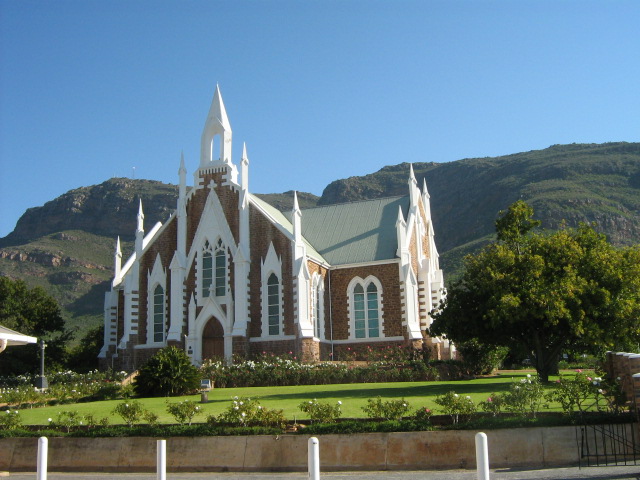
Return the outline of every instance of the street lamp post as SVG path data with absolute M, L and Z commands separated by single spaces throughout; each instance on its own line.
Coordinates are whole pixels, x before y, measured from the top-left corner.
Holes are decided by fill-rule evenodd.
M 40 346 L 40 375 L 35 382 L 35 386 L 37 389 L 44 390 L 48 388 L 48 382 L 45 376 L 44 369 L 44 351 L 47 345 L 45 343 L 42 339 L 39 344 Z

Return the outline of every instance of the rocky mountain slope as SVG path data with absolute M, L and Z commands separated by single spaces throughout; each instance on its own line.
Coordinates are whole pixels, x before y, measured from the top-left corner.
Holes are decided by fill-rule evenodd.
M 420 186 L 425 177 L 428 184 L 437 243 L 446 277 L 451 279 L 459 268 L 463 255 L 478 248 L 492 238 L 496 213 L 521 198 L 532 204 L 546 228 L 556 228 L 565 223 L 571 226 L 591 221 L 617 245 L 628 245 L 640 242 L 640 143 L 609 143 L 600 145 L 590 144 L 556 145 L 546 149 L 493 158 L 466 159 L 448 163 L 414 163 L 414 170 Z M 99 185 L 72 190 L 40 207 L 27 210 L 18 222 L 14 231 L 0 241 L 0 275 L 23 279 L 32 285 L 42 285 L 60 301 L 69 325 L 82 331 L 101 322 L 103 300 L 111 275 L 115 237 L 121 236 L 125 258 L 132 249 L 139 197 L 143 200 L 146 228 L 168 218 L 176 204 L 177 186 L 154 181 L 113 178 Z M 380 197 L 406 194 L 409 165 L 405 163 L 386 167 L 372 174 L 334 181 L 326 187 L 321 197 L 303 193 L 298 194 L 302 208 Z M 291 210 L 294 192 L 260 195 L 281 210 Z

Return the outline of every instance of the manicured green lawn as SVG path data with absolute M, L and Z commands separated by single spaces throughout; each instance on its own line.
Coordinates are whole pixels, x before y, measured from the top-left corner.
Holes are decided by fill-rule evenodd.
M 316 399 L 321 402 L 335 403 L 341 400 L 342 406 L 343 418 L 357 418 L 366 416 L 361 408 L 367 403 L 367 399 L 379 396 L 384 400 L 404 398 L 409 403 L 412 412 L 421 407 L 431 408 L 437 415 L 439 406 L 434 403 L 436 397 L 452 390 L 461 395 L 469 395 L 475 403 L 486 400 L 490 394 L 507 391 L 511 383 L 526 377 L 527 373 L 536 374 L 528 371 L 502 372 L 496 376 L 463 381 L 431 382 L 412 382 L 294 386 L 215 389 L 209 392 L 209 402 L 201 405 L 203 414 L 197 416 L 193 421 L 204 422 L 207 415 L 217 415 L 228 408 L 234 396 L 255 398 L 266 408 L 283 410 L 286 417 L 290 419 L 304 419 L 309 417 L 297 408 L 301 402 Z M 120 417 L 111 413 L 114 407 L 124 400 L 116 400 L 62 405 L 22 410 L 21 414 L 24 424 L 41 425 L 48 424 L 48 418 L 55 419 L 57 412 L 75 410 L 82 414 L 92 413 L 96 418 L 109 417 L 112 424 L 123 423 Z M 187 399 L 200 402 L 200 395 L 193 396 L 149 398 L 138 399 L 145 407 L 158 415 L 160 423 L 175 423 L 173 417 L 166 412 L 166 403 L 179 401 Z M 552 411 L 560 410 L 557 405 L 552 405 Z

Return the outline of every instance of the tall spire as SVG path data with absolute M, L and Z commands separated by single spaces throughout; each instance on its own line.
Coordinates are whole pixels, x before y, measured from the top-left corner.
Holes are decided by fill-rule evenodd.
M 249 164 L 249 160 L 247 154 L 246 147 L 246 143 L 243 142 L 243 149 L 241 163 L 241 186 L 243 190 L 248 190 L 249 179 L 248 178 L 249 174 L 248 170 Z
M 181 151 L 181 157 L 179 171 L 178 170 L 179 178 L 179 197 L 182 198 L 186 193 L 186 175 L 187 171 L 185 166 L 184 153 L 185 152 Z
M 293 230 L 294 236 L 294 240 L 297 244 L 301 243 L 302 239 L 301 226 L 301 220 L 302 214 L 299 205 L 297 197 L 297 191 L 294 191 L 294 200 L 292 212 Z
M 139 208 L 137 216 L 137 227 L 136 232 L 144 232 L 144 215 L 142 205 L 142 201 L 140 197 L 139 202 Z
M 418 201 L 420 194 L 419 187 L 418 189 L 417 183 L 412 164 L 410 164 L 410 171 L 408 184 L 409 190 L 410 199 L 411 207 L 415 207 L 418 205 Z
M 204 127 L 201 139 L 201 155 L 200 168 L 206 168 L 208 163 L 219 160 L 229 164 L 231 161 L 231 142 L 232 132 L 230 124 L 218 85 L 216 85 L 216 89 L 214 95 Z M 220 152 L 212 152 L 213 142 L 214 138 L 219 135 L 220 139 Z
M 144 216 L 142 206 L 142 202 L 140 198 L 139 205 L 139 209 L 137 217 L 137 223 L 135 243 L 135 251 L 139 262 L 142 254 L 144 233 Z
M 120 237 L 118 235 L 116 243 L 116 247 L 114 257 L 114 279 L 118 279 L 121 273 L 122 257 L 121 245 L 120 241 Z

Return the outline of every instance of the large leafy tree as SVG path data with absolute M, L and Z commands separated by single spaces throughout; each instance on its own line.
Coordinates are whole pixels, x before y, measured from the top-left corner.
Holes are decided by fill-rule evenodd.
M 58 303 L 40 287 L 29 288 L 25 282 L 20 280 L 15 281 L 0 275 L 0 325 L 46 341 L 46 365 L 58 367 L 64 363 L 66 352 L 66 344 L 70 338 L 70 333 L 65 330 L 65 324 Z M 22 347 L 9 348 L 0 355 L 0 374 L 39 373 L 39 360 L 38 347 L 34 345 L 27 345 Z
M 432 335 L 445 335 L 454 342 L 476 340 L 487 345 L 505 346 L 532 354 L 538 373 L 543 381 L 556 372 L 560 353 L 564 350 L 587 353 L 610 349 L 637 348 L 640 336 L 640 250 L 636 248 L 617 249 L 591 227 L 584 224 L 575 229 L 565 228 L 552 233 L 537 232 L 532 207 L 519 200 L 502 213 L 496 223 L 497 241 L 465 259 L 465 270 L 462 277 L 449 288 L 446 299 L 435 315 L 430 331 Z

